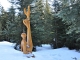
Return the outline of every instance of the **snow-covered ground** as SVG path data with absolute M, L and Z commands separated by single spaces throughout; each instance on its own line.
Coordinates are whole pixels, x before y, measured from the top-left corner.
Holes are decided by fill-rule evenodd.
M 20 51 L 18 51 L 13 48 L 14 44 L 6 41 L 2 41 L 4 42 L 0 42 L 0 60 L 80 60 L 80 53 L 75 50 L 70 50 L 67 48 L 66 47 L 57 49 L 51 49 L 50 45 L 41 45 L 44 47 L 37 47 L 37 51 L 32 53 L 35 55 L 35 58 L 30 57 L 32 58 L 28 58 Z

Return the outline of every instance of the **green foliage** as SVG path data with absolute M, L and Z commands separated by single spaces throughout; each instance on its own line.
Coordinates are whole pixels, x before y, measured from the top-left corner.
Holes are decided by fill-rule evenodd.
M 6 29 L 4 26 L 4 30 L 2 31 L 4 31 L 4 35 L 6 35 L 6 39 L 9 41 L 10 40 L 12 35 L 14 32 L 13 28 L 14 30 L 14 21 L 15 13 L 13 9 L 13 6 L 10 11 L 9 13 L 8 11 L 8 15 L 7 18 L 8 18 L 5 25 L 6 25 Z
M 48 3 L 46 2 L 45 6 L 44 7 L 43 0 L 39 0 L 35 3 L 35 7 L 32 7 L 31 10 L 32 10 L 31 17 L 31 26 L 33 39 L 34 45 L 37 45 L 46 44 L 50 43 L 53 38 L 52 39 L 53 35 L 52 24 L 53 19 L 52 16 L 49 11 Z
M 0 14 L 3 12 L 1 12 L 3 8 L 3 7 L 0 3 Z
M 56 8 L 56 4 L 54 7 L 55 7 L 55 10 L 52 14 L 51 12 L 50 8 L 51 10 L 51 8 L 48 3 L 48 0 L 44 1 L 47 3 L 43 3 L 43 0 L 36 0 L 34 1 L 35 5 L 33 7 L 31 4 L 31 20 L 30 18 L 31 25 L 31 29 L 33 42 L 34 46 L 41 46 L 41 44 L 51 44 L 53 48 L 59 48 L 65 46 L 66 46 L 70 49 L 75 49 L 79 50 L 80 48 L 80 34 L 79 36 L 80 32 L 79 34 L 80 30 L 80 24 L 79 26 L 80 20 L 80 16 L 79 18 L 80 12 L 80 0 L 61 0 L 57 1 L 60 2 L 60 6 L 58 3 Z M 1 7 L 0 11 L 1 9 L 0 18 L 1 25 L 0 30 L 1 28 L 0 33 L 0 38 L 1 36 L 0 40 L 1 39 L 5 38 L 7 41 L 13 42 L 17 42 L 15 43 L 20 44 L 21 40 L 22 39 L 20 35 L 21 35 L 21 33 L 26 31 L 26 29 L 22 22 L 23 19 L 25 19 L 25 14 L 24 16 L 23 11 L 24 7 L 28 8 L 26 7 L 34 0 L 9 0 L 12 4 L 12 5 L 8 12 L 7 12 L 2 8 Z M 16 16 L 15 12 L 16 14 L 14 7 L 14 3 L 16 6 L 16 7 L 19 11 L 19 12 Z M 14 46 L 17 47 L 17 46 L 18 45 Z
M 53 22 L 53 29 L 54 33 L 53 40 L 52 44 L 51 44 L 53 48 L 58 48 L 63 47 L 66 40 L 66 30 L 68 27 L 68 26 L 63 20 L 62 22 L 62 17 L 58 17 L 57 13 L 59 12 L 61 8 L 59 8 L 64 6 L 64 7 L 66 6 L 62 4 L 61 6 L 59 3 L 59 1 L 55 0 L 53 4 L 54 10 L 53 19 L 54 17 Z M 64 3 L 67 2 L 66 0 L 65 2 L 63 0 L 62 3 L 63 1 Z M 62 2 L 60 2 L 60 3 L 61 3 Z
M 8 18 L 8 13 L 5 11 L 4 11 L 3 7 L 1 10 L 0 19 L 1 27 L 1 31 L 0 29 L 1 34 L 0 34 L 2 38 L 1 37 L 1 41 L 4 37 L 4 31 L 6 27 L 6 21 L 8 20 L 7 16 Z
M 80 30 L 80 25 L 79 27 L 80 20 L 79 22 L 80 16 L 79 18 L 80 12 L 79 14 L 80 10 L 79 11 L 80 7 L 80 4 L 76 2 L 72 3 L 72 5 L 69 5 L 62 9 L 58 14 L 59 17 L 63 18 L 63 21 L 66 21 L 66 23 L 71 24 L 73 25 L 69 26 L 69 29 L 67 33 L 70 33 L 75 30 L 77 31 L 77 34 Z
M 1 40 L 7 40 L 7 41 L 20 43 L 21 38 L 20 35 L 22 31 L 22 27 L 21 26 L 22 20 L 20 20 L 20 17 L 15 15 L 15 10 L 13 6 L 11 6 L 11 9 L 10 7 L 9 12 L 4 12 L 6 11 L 2 10 L 2 14 L 1 14 L 0 18 L 2 25 L 2 31 L 1 38 L 2 36 Z
M 53 38 L 54 38 L 52 42 L 52 48 L 58 48 L 63 47 L 65 42 L 66 42 L 66 29 L 68 26 L 65 22 L 61 21 L 63 20 L 57 16 L 54 15 L 53 26 L 54 35 Z
M 36 7 L 32 8 L 31 11 L 32 9 L 31 20 L 31 25 L 32 33 L 33 41 L 34 45 L 41 45 L 41 42 L 43 38 L 44 27 L 43 23 L 44 25 L 44 20 L 42 19 L 43 17 L 43 9 L 42 0 L 38 0 L 36 3 Z M 33 14 L 33 12 L 34 12 L 34 13 Z
M 61 9 L 58 13 L 57 15 L 62 18 L 62 22 L 63 21 L 70 26 L 66 29 L 66 33 L 70 36 L 67 36 L 66 40 L 67 38 L 67 40 L 65 44 L 68 48 L 69 46 L 69 49 L 74 49 L 75 48 L 80 49 L 79 43 L 78 39 L 79 40 L 80 26 L 79 27 L 80 20 L 80 16 L 79 18 L 80 12 L 79 8 L 80 10 L 80 3 L 79 5 L 80 1 L 80 0 L 69 0 L 71 1 L 67 0 L 60 0 L 61 4 Z M 66 5 L 65 3 L 66 1 Z M 64 6 L 63 7 L 63 5 L 64 5 Z M 78 42 L 77 43 L 77 41 L 78 41 Z
M 80 37 L 79 39 L 80 35 L 79 36 L 80 33 L 76 33 L 74 30 L 72 33 L 67 35 L 67 39 L 65 43 L 65 47 L 66 46 L 70 49 L 75 49 L 79 50 L 80 48 Z

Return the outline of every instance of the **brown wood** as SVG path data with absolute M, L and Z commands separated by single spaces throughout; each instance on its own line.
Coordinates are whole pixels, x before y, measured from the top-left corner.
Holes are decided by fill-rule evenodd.
M 28 54 L 28 53 L 32 53 L 32 49 L 33 49 L 32 36 L 31 36 L 31 27 L 30 27 L 30 6 L 28 6 L 28 10 L 26 11 L 26 8 L 24 8 L 24 13 L 26 16 L 27 18 L 23 20 L 23 24 L 26 26 L 27 29 L 27 41 L 26 41 L 26 37 L 25 37 L 26 36 L 25 34 L 21 34 L 22 40 L 21 43 L 22 43 L 22 45 L 21 44 L 22 48 L 21 49 L 23 51 L 23 53 Z M 22 42 L 24 42 L 24 44 Z M 23 45 L 23 46 L 22 45 Z M 26 47 L 25 47 L 26 46 Z

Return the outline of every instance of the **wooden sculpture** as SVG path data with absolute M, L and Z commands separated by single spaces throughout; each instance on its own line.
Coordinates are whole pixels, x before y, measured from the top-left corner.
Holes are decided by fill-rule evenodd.
M 31 34 L 30 23 L 30 21 L 25 19 L 26 20 L 23 20 L 24 25 L 27 27 L 27 50 L 28 52 L 32 52 L 33 46 Z
M 27 42 L 25 41 L 26 43 L 24 44 L 25 46 L 24 46 L 25 48 L 24 48 L 25 50 L 23 50 L 23 45 L 22 47 L 21 50 L 23 50 L 23 53 L 27 54 L 32 53 L 32 49 L 33 49 L 32 37 L 31 37 L 31 28 L 30 28 L 30 6 L 28 6 L 28 10 L 26 11 L 26 8 L 24 8 L 24 13 L 26 15 L 27 18 L 23 20 L 23 23 L 26 27 L 27 28 Z M 21 34 L 22 37 L 25 38 L 25 37 L 22 36 Z M 26 49 L 26 52 L 25 52 Z M 22 39 L 23 40 L 23 39 Z M 25 44 L 26 44 L 26 45 Z M 25 46 L 26 46 L 26 47 Z
M 21 44 L 21 51 L 25 54 L 27 54 L 26 45 L 27 45 L 26 38 L 26 33 L 22 33 L 21 35 L 22 39 Z

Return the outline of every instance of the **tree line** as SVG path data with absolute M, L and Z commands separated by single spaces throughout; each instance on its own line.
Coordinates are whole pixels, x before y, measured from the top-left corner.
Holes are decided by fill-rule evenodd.
M 27 6 L 30 5 L 31 7 L 31 15 L 30 19 L 31 21 L 31 25 L 32 37 L 34 46 L 42 46 L 42 44 L 50 44 L 52 48 L 58 48 L 66 46 L 67 47 L 70 49 L 74 49 L 79 50 L 80 48 L 80 33 L 79 35 L 80 31 L 80 27 L 79 25 L 80 19 L 79 14 L 80 16 L 80 3 L 79 5 L 80 0 L 58 0 L 60 1 L 54 0 L 54 1 L 51 6 L 48 2 L 48 0 L 15 0 L 17 1 L 13 0 L 9 0 L 10 3 L 12 3 L 12 5 L 9 9 L 8 11 L 5 11 L 3 7 L 1 5 L 0 8 L 0 41 L 7 40 L 5 41 L 9 41 L 17 44 L 15 46 L 16 48 L 18 44 L 19 46 L 21 41 L 22 37 L 21 39 L 21 34 L 22 32 L 26 32 L 26 29 L 22 22 L 24 18 L 25 19 L 26 18 L 23 12 L 23 9 L 26 7 L 27 10 Z M 53 9 L 51 7 L 52 5 Z

